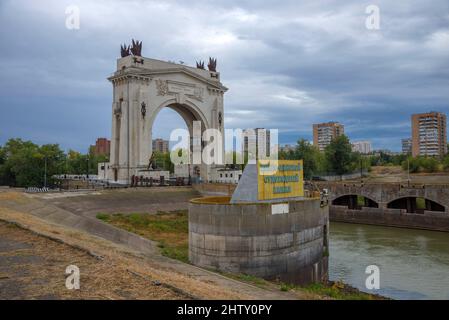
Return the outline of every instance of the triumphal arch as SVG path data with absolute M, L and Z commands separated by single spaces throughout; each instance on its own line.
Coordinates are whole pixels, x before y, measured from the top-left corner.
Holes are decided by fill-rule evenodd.
M 122 46 L 121 57 L 117 61 L 117 70 L 108 79 L 113 85 L 112 120 L 112 129 L 110 159 L 107 172 L 108 180 L 123 183 L 129 183 L 131 176 L 135 175 L 139 176 L 150 169 L 149 164 L 152 153 L 152 129 L 155 118 L 160 110 L 167 107 L 173 109 L 184 119 L 192 138 L 193 121 L 201 121 L 201 131 L 211 128 L 220 130 L 223 136 L 224 125 L 223 96 L 227 89 L 220 81 L 220 73 L 216 71 L 216 60 L 210 58 L 206 69 L 203 62 L 197 62 L 196 68 L 176 63 L 147 58 L 141 56 L 142 43 L 133 41 L 132 46 Z M 202 164 L 201 177 L 207 179 L 208 169 Z

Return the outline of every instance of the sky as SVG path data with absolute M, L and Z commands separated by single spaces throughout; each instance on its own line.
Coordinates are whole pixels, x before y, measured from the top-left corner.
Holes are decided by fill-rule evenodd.
M 143 40 L 142 56 L 179 62 L 194 66 L 196 60 L 207 60 L 209 56 L 216 57 L 222 83 L 229 89 L 225 96 L 225 128 L 247 128 L 262 127 L 279 129 L 280 144 L 293 144 L 300 138 L 312 140 L 312 123 L 339 121 L 345 125 L 345 131 L 351 140 L 370 140 L 376 149 L 401 150 L 401 139 L 411 136 L 410 114 L 431 111 L 449 112 L 449 0 L 419 1 L 412 0 L 390 1 L 358 0 L 336 1 L 320 0 L 302 1 L 233 1 L 152 1 L 0 0 L 0 145 L 14 136 L 40 143 L 58 143 L 65 149 L 84 151 L 99 137 L 111 137 L 112 84 L 105 79 L 115 71 L 116 60 L 120 55 L 120 44 L 134 39 Z M 153 137 L 168 138 L 171 130 L 185 125 L 176 113 L 168 109 L 160 112 L 154 126 Z M 80 29 L 67 29 L 66 24 L 66 8 L 73 5 L 79 8 Z M 365 11 L 372 4 L 379 9 L 379 29 L 367 28 L 366 22 L 373 13 Z

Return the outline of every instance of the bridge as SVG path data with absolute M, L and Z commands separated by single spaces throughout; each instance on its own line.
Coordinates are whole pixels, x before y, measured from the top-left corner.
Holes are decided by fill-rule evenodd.
M 449 231 L 449 184 L 424 184 L 390 183 L 319 182 L 318 185 L 320 189 L 328 189 L 330 209 L 329 213 L 331 221 L 337 221 L 383 225 L 426 229 L 444 231 Z

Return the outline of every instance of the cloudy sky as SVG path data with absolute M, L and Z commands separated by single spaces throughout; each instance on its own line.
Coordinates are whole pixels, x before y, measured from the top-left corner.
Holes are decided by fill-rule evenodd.
M 193 66 L 196 60 L 217 57 L 222 82 L 230 89 L 225 96 L 225 126 L 231 128 L 265 127 L 280 129 L 280 143 L 293 143 L 299 138 L 311 139 L 313 122 L 339 121 L 344 124 L 347 135 L 353 140 L 371 140 L 375 148 L 400 149 L 400 139 L 410 135 L 410 114 L 434 110 L 449 113 L 449 0 L 354 1 L 233 1 L 130 1 L 0 0 L 0 144 L 12 137 L 20 137 L 40 143 L 58 143 L 65 149 L 72 148 L 83 151 L 100 136 L 110 137 L 112 86 L 105 78 L 113 72 L 121 43 L 133 38 L 143 40 L 143 56 L 164 60 L 181 61 Z M 168 138 L 171 129 L 184 126 L 180 117 L 172 111 L 163 110 L 158 117 L 153 135 Z M 366 7 L 375 4 L 380 10 L 380 30 L 371 30 L 366 27 Z M 66 8 L 75 4 L 80 10 L 80 30 L 66 29 Z

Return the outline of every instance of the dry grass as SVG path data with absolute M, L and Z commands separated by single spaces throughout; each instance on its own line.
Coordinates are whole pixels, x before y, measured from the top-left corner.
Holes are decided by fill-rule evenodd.
M 3 282 L 0 294 L 1 299 L 130 299 L 179 299 L 187 297 L 163 286 L 153 284 L 150 277 L 146 280 L 128 271 L 125 265 L 112 264 L 108 261 L 95 258 L 84 251 L 34 234 L 28 231 L 0 221 L 0 241 L 15 243 L 28 246 L 25 248 L 8 250 L 1 253 L 4 264 L 0 266 L 4 270 L 2 274 Z M 68 265 L 77 265 L 80 269 L 80 290 L 68 290 L 65 286 L 66 275 L 65 270 Z
M 197 198 L 190 200 L 192 203 L 203 204 L 229 204 L 231 197 L 227 196 L 206 196 L 208 197 Z
M 245 287 L 243 291 L 241 286 L 230 287 L 228 281 L 214 276 L 207 277 L 201 276 L 197 277 L 189 273 L 191 267 L 185 268 L 181 265 L 174 266 L 170 261 L 162 260 L 156 257 L 152 258 L 145 257 L 140 253 L 127 247 L 93 236 L 84 232 L 48 222 L 27 213 L 15 210 L 13 205 L 0 201 L 0 220 L 15 222 L 32 233 L 36 233 L 40 236 L 56 239 L 68 245 L 67 247 L 82 248 L 82 252 L 91 253 L 95 256 L 102 256 L 106 271 L 112 266 L 119 268 L 131 276 L 138 274 L 148 279 L 154 279 L 167 287 L 174 288 L 174 292 L 181 292 L 184 297 L 197 297 L 203 299 L 251 299 L 267 296 L 262 292 L 253 292 Z M 10 194 L 7 198 L 18 198 L 17 202 L 21 201 L 32 202 L 36 201 L 19 193 L 15 195 Z M 129 280 L 127 275 L 121 282 L 126 284 Z M 117 297 L 104 295 L 102 299 L 116 298 Z M 106 285 L 109 281 L 103 277 L 103 281 Z M 110 281 L 114 280 L 117 276 L 111 276 Z M 163 294 L 156 299 L 164 299 Z M 43 255 L 48 249 L 43 248 Z M 144 298 L 143 295 L 136 298 Z M 40 206 L 39 202 L 35 205 Z

